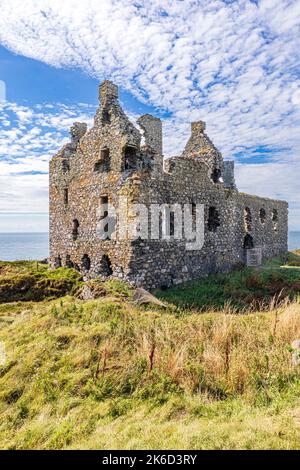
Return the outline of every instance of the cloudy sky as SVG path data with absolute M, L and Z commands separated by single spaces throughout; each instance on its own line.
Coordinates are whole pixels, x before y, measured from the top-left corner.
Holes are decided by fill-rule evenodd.
M 74 120 L 82 120 L 91 125 L 97 103 L 98 83 L 106 77 L 119 84 L 121 103 L 132 118 L 149 111 L 164 120 L 164 154 L 179 155 L 189 134 L 189 122 L 199 119 L 206 121 L 207 131 L 225 158 L 235 160 L 238 186 L 241 191 L 288 200 L 290 204 L 290 229 L 300 230 L 300 194 L 299 189 L 300 159 L 300 0 L 143 0 L 0 0 L 0 231 L 47 231 L 48 160 L 67 139 L 68 129 Z

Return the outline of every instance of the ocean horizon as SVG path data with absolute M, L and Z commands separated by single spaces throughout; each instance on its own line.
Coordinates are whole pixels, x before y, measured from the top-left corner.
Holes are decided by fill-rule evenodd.
M 49 255 L 49 234 L 45 232 L 6 233 L 0 233 L 0 260 L 3 261 L 30 260 L 41 260 L 47 258 Z
M 49 234 L 45 232 L 37 233 L 39 232 L 28 232 L 24 233 L 0 233 L 0 260 L 3 261 L 30 260 L 41 260 L 47 258 L 49 255 Z M 300 231 L 293 231 L 289 233 L 289 250 L 294 250 L 300 247 Z

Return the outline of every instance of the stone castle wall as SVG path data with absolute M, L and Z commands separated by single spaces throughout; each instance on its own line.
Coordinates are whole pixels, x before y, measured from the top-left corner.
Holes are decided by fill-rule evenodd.
M 235 185 L 233 162 L 223 162 L 222 156 L 205 133 L 204 122 L 193 123 L 191 136 L 181 156 L 164 160 L 162 153 L 162 130 L 160 120 L 149 115 L 142 116 L 137 122 L 140 131 L 128 119 L 119 105 L 117 87 L 107 80 L 100 87 L 101 105 L 96 113 L 94 127 L 88 131 L 83 123 L 75 123 L 71 131 L 72 140 L 50 162 L 50 259 L 53 267 L 64 266 L 74 267 L 82 271 L 86 277 L 116 277 L 147 288 L 172 285 L 212 273 L 228 271 L 234 267 L 245 263 L 246 250 L 254 246 L 261 246 L 265 259 L 287 251 L 287 203 L 238 193 Z M 103 217 L 107 215 L 119 230 L 124 210 L 120 211 L 120 196 L 128 201 L 127 212 L 134 222 L 135 216 L 129 213 L 134 204 L 143 204 L 150 211 L 154 204 L 165 205 L 164 209 L 177 204 L 204 205 L 204 246 L 196 250 L 187 250 L 187 237 L 176 239 L 176 233 L 164 239 L 138 238 L 134 239 L 104 239 L 99 230 Z M 115 214 L 106 213 L 107 202 L 117 210 Z M 151 231 L 151 221 L 149 216 L 149 234 Z

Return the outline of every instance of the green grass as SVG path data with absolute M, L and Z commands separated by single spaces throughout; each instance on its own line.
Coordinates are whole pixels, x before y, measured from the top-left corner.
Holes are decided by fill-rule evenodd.
M 74 293 L 80 284 L 81 279 L 81 275 L 74 270 L 64 268 L 60 268 L 56 270 L 50 270 L 46 264 L 28 261 L 8 262 L 9 263 L 0 262 L 0 302 L 31 301 L 39 301 L 63 296 L 69 293 Z
M 226 286 L 231 296 L 233 291 L 251 292 L 278 282 L 288 283 L 290 288 L 298 284 L 298 266 L 285 267 L 279 259 L 266 264 L 260 273 L 247 270 L 194 283 L 196 292 L 193 298 L 190 284 L 163 292 L 167 305 L 165 309 L 155 306 L 139 307 L 131 299 L 132 289 L 117 280 L 101 283 L 101 298 L 84 302 L 71 295 L 38 301 L 15 301 L 11 303 L 0 303 L 0 342 L 5 347 L 6 359 L 0 366 L 0 449 L 300 449 L 300 371 L 291 364 L 291 342 L 300 336 L 300 304 L 297 298 L 272 303 L 268 311 L 263 303 L 263 311 L 243 311 L 227 306 L 222 311 L 222 303 L 233 298 L 218 299 L 217 288 Z M 82 284 L 72 270 L 48 271 L 47 266 L 1 263 L 0 280 L 35 274 L 52 279 L 71 278 L 75 290 Z M 216 301 L 219 311 L 212 308 Z
M 295 299 L 300 295 L 300 256 L 293 253 L 289 253 L 288 257 L 278 258 L 267 262 L 260 269 L 248 268 L 237 270 L 229 274 L 222 274 L 214 276 L 210 276 L 199 281 L 189 282 L 183 285 L 175 286 L 165 291 L 156 290 L 155 294 L 160 298 L 171 303 L 180 308 L 200 310 L 219 309 L 230 306 L 237 311 L 250 310 L 261 310 L 268 309 L 272 302 L 281 302 L 284 298 Z
M 167 313 L 138 309 L 131 304 L 112 297 L 86 302 L 81 302 L 70 297 L 46 303 L 23 303 L 7 305 L 0 306 L 0 317 L 9 315 L 15 320 L 1 327 L 1 340 L 5 345 L 8 360 L 0 369 L 0 448 L 8 449 L 113 448 L 119 449 L 158 448 L 208 448 L 299 448 L 300 441 L 299 373 L 290 367 L 290 342 L 300 327 L 300 305 L 292 304 L 277 312 L 244 316 L 225 315 L 220 313 L 192 314 L 179 318 Z M 154 349 L 154 359 L 151 367 L 151 353 Z

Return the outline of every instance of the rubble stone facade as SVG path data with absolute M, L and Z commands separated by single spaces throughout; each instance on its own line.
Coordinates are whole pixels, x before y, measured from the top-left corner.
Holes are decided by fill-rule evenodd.
M 96 113 L 93 126 L 89 131 L 85 123 L 74 123 L 71 129 L 71 142 L 63 147 L 50 161 L 50 261 L 53 268 L 61 266 L 73 267 L 81 271 L 86 278 L 118 278 L 149 289 L 176 284 L 214 273 L 227 271 L 245 263 L 247 249 L 261 246 L 264 259 L 287 252 L 288 207 L 286 202 L 253 196 L 238 192 L 235 182 L 233 162 L 224 162 L 222 156 L 205 133 L 205 123 L 201 121 L 192 123 L 190 137 L 181 155 L 163 160 L 161 120 L 148 114 L 139 118 L 136 126 L 127 118 L 118 101 L 118 88 L 108 80 L 100 85 L 100 106 Z M 99 225 L 112 220 L 116 231 L 122 229 L 120 200 L 127 200 L 125 211 L 130 220 L 140 215 L 129 210 L 137 204 L 149 208 L 148 229 L 149 237 L 124 237 L 104 236 L 99 231 Z M 185 206 L 189 208 L 192 221 L 199 204 L 204 210 L 204 244 L 198 249 L 187 250 L 187 241 L 184 227 L 180 237 L 174 229 L 174 207 L 178 210 L 183 212 Z M 151 210 L 161 204 L 160 228 L 168 223 L 167 231 L 160 229 L 153 236 Z M 115 207 L 115 212 L 109 213 L 109 207 Z

